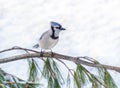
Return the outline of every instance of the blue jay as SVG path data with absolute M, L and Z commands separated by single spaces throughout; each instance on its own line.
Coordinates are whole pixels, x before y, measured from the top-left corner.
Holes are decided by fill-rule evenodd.
M 58 40 L 59 40 L 59 34 L 62 30 L 66 30 L 65 28 L 62 27 L 62 25 L 56 22 L 50 22 L 51 25 L 51 29 L 45 32 L 41 35 L 41 37 L 40 36 L 39 43 L 33 46 L 33 47 L 38 48 L 40 46 L 41 47 L 41 53 L 42 53 L 42 49 L 45 49 L 45 50 L 51 50 L 58 43 Z M 51 51 L 52 52 L 52 51 Z M 52 54 L 53 54 L 53 53 Z

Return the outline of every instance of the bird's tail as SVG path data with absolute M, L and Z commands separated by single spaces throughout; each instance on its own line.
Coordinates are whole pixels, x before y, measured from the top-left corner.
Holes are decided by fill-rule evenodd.
M 39 44 L 36 44 L 32 47 L 34 48 L 38 48 L 39 46 Z

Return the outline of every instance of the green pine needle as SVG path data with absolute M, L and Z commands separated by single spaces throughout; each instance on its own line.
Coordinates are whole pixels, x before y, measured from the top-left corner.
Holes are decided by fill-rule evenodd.
M 42 71 L 43 76 L 47 79 L 48 83 L 48 87 L 51 88 L 61 88 L 61 86 L 64 82 L 64 80 L 58 67 L 56 62 L 52 59 L 47 58 L 45 62 L 45 64 L 43 68 L 43 73 Z
M 118 88 L 115 83 L 113 79 L 107 70 L 104 70 L 104 80 L 106 87 L 107 88 Z
M 28 59 L 29 67 L 29 74 L 28 81 L 30 81 L 35 82 L 37 78 L 38 79 L 39 79 L 38 76 L 38 74 L 40 70 L 38 63 L 33 59 Z
M 67 85 L 66 83 L 67 87 L 68 88 L 70 88 L 71 81 L 70 78 L 70 74 L 68 72 L 67 81 Z

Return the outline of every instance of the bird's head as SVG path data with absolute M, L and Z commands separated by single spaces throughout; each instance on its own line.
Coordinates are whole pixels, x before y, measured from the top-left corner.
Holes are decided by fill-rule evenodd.
M 66 29 L 62 27 L 62 25 L 56 22 L 52 22 L 54 21 L 50 22 L 51 26 L 51 28 L 55 31 L 59 30 L 58 31 L 66 30 Z

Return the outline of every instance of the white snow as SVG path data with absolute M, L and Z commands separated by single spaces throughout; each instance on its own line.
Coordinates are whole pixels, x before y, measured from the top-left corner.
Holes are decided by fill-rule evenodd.
M 56 47 L 53 50 L 53 51 L 64 54 L 68 55 L 77 56 L 87 56 L 92 57 L 104 64 L 112 65 L 116 66 L 120 66 L 120 53 L 119 55 L 120 49 L 120 0 L 65 0 L 61 1 L 55 0 L 0 0 L 0 50 L 1 50 L 15 46 L 19 46 L 28 48 L 32 48 L 32 47 L 38 40 L 40 36 L 44 31 L 48 30 L 50 25 L 49 22 L 51 21 L 55 21 L 61 23 L 67 30 L 61 33 L 60 40 Z M 15 61 L 17 62 L 8 63 L 0 66 L 12 74 L 14 74 L 24 79 L 25 79 L 26 76 L 24 75 L 26 71 L 25 65 L 24 61 Z M 115 72 L 111 72 L 113 77 L 119 88 L 120 84 L 120 74 Z M 0 54 L 1 57 L 6 56 L 5 52 L 4 54 Z M 12 55 L 9 52 L 8 55 Z

